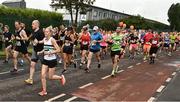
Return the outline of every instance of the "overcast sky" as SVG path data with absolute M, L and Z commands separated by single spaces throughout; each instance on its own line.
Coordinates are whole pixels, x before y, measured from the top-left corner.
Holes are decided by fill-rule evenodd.
M 169 8 L 173 3 L 177 3 L 180 2 L 180 0 L 96 0 L 95 5 L 101 7 L 110 9 L 115 10 L 121 12 L 123 12 L 128 14 L 135 15 L 139 14 L 144 17 L 147 18 L 159 21 L 164 23 L 169 24 L 167 20 L 168 18 L 167 13 Z M 51 2 L 51 0 L 25 0 L 28 8 L 34 8 L 47 10 L 51 10 L 50 6 L 49 5 Z M 0 3 L 4 1 L 6 0 L 0 0 Z

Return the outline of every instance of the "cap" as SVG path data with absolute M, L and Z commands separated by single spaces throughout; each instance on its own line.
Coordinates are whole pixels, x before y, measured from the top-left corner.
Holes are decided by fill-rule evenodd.
M 94 31 L 95 29 L 95 31 L 99 29 L 99 27 L 98 26 L 94 26 L 93 29 Z

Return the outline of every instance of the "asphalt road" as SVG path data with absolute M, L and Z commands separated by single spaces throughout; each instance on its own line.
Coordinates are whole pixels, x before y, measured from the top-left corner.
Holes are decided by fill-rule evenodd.
M 34 78 L 35 83 L 31 86 L 25 84 L 24 81 L 28 76 L 29 71 L 28 67 L 29 68 L 28 64 L 26 64 L 18 68 L 22 70 L 16 75 L 12 75 L 8 72 L 12 67 L 12 60 L 9 64 L 0 64 L 0 100 L 3 101 L 44 101 L 48 100 L 63 101 L 72 101 L 70 100 L 77 101 L 85 101 L 88 99 L 79 98 L 72 95 L 72 93 L 81 87 L 88 84 L 89 83 L 97 83 L 102 80 L 102 78 L 110 74 L 111 72 L 111 67 L 112 63 L 111 62 L 110 57 L 108 54 L 102 62 L 102 66 L 99 70 L 97 67 L 97 63 L 95 59 L 94 58 L 91 67 L 91 71 L 88 75 L 86 72 L 85 74 L 83 69 L 75 68 L 72 66 L 69 67 L 68 71 L 65 75 L 67 82 L 65 86 L 61 86 L 59 82 L 60 81 L 54 81 L 48 80 L 47 83 L 47 87 L 48 95 L 44 97 L 40 97 L 37 93 L 41 91 L 40 72 L 40 64 L 37 65 L 37 69 Z M 120 72 L 122 70 L 126 71 L 128 68 L 139 65 L 139 63 L 143 65 L 148 65 L 148 62 L 144 62 L 142 59 L 141 55 L 138 55 L 135 60 L 131 60 L 126 57 L 127 58 L 121 59 L 121 60 L 119 64 L 120 68 Z M 62 68 L 63 70 L 62 65 L 58 65 L 56 72 L 56 74 L 61 74 Z M 177 61 L 179 60 L 178 51 L 176 55 L 175 53 L 172 58 L 176 58 L 174 60 L 178 59 Z M 165 58 L 169 58 L 169 57 L 162 53 L 158 55 Z M 160 96 L 164 96 L 163 92 Z M 161 98 L 160 97 L 157 99 L 161 100 Z M 2 61 L 0 61 L 0 63 L 2 63 Z

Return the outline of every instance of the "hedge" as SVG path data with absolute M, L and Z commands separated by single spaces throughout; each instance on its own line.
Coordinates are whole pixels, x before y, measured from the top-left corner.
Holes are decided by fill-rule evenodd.
M 115 30 L 118 25 L 118 23 L 122 21 L 123 22 L 127 24 L 127 28 L 128 28 L 132 25 L 134 25 L 136 29 L 151 29 L 159 31 L 168 30 L 169 28 L 169 26 L 159 22 L 148 20 L 139 16 L 131 16 L 131 17 L 123 19 L 117 21 L 113 19 L 107 19 L 95 21 L 86 21 L 81 24 L 80 28 L 84 25 L 88 24 L 90 25 L 90 29 L 91 28 L 96 25 L 103 29 L 108 31 Z
M 46 11 L 34 9 L 31 9 L 27 8 L 29 9 L 13 8 L 9 8 L 4 6 L 0 6 L 0 22 L 2 23 L 10 26 L 10 30 L 13 31 L 14 31 L 14 22 L 17 20 L 21 21 L 26 24 L 28 29 L 31 29 L 31 24 L 33 20 L 38 19 L 40 21 L 41 25 L 41 27 L 45 27 L 50 25 L 57 26 L 58 26 L 63 23 L 63 18 L 62 14 L 53 12 Z

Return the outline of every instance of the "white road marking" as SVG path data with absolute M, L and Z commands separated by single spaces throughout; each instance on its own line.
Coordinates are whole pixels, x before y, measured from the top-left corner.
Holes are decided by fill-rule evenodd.
M 131 69 L 129 68 L 133 68 L 133 66 L 129 66 L 128 68 Z
M 65 102 L 69 102 L 77 98 L 77 97 L 74 96 L 64 101 Z
M 154 102 L 155 98 L 153 97 L 152 97 L 146 102 Z
M 166 81 L 166 82 L 170 82 L 172 78 L 168 78 Z
M 122 70 L 118 71 L 118 73 L 120 73 L 124 71 L 125 70 Z
M 106 79 L 110 77 L 112 75 L 107 75 L 109 76 L 106 76 L 100 79 Z
M 78 88 L 82 89 L 89 86 L 93 84 L 94 83 L 89 83 L 80 87 Z
M 173 72 L 172 74 L 173 76 L 176 75 L 176 72 Z
M 46 101 L 44 102 L 51 102 L 62 97 L 66 95 L 67 94 L 62 93 L 64 94 L 61 94 L 50 99 L 49 99 Z
M 138 63 L 135 65 L 140 65 L 142 63 Z
M 147 60 L 143 61 L 146 62 L 147 62 Z
M 5 72 L 0 73 L 0 75 L 7 74 L 11 72 L 9 71 Z M 21 71 L 25 70 L 23 69 L 18 69 L 18 72 Z
M 161 91 L 166 87 L 164 86 L 162 84 L 156 92 L 161 93 L 159 92 L 163 92 Z

